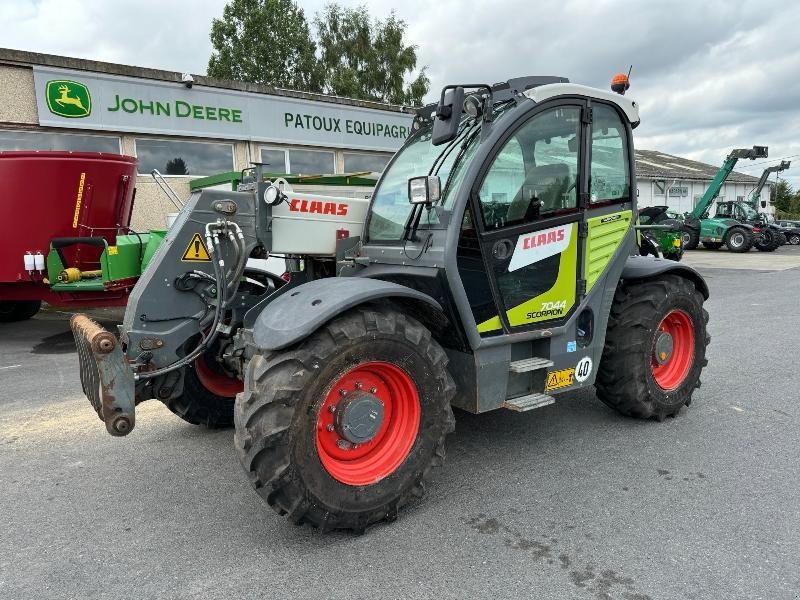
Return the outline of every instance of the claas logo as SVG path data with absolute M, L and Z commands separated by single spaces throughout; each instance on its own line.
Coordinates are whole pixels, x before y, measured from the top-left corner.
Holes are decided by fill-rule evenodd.
M 563 228 L 553 231 L 549 231 L 545 233 L 535 234 L 523 239 L 523 249 L 530 249 L 547 245 L 553 243 L 563 241 L 565 236 L 565 231 Z
M 289 203 L 289 210 L 294 212 L 323 214 L 327 214 L 339 216 L 345 216 L 348 212 L 348 205 L 344 203 L 327 202 L 302 200 L 298 199 L 292 199 Z

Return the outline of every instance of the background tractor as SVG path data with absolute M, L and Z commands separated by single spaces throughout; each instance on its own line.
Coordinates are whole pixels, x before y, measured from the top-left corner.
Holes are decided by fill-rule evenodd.
M 766 201 L 761 201 L 760 196 L 770 174 L 780 172 L 789 168 L 791 163 L 783 160 L 780 164 L 768 167 L 763 171 L 755 188 L 748 202 L 735 201 L 717 202 L 716 213 L 716 218 L 731 218 L 752 226 L 754 235 L 754 245 L 758 250 L 770 252 L 785 244 L 787 240 L 784 228 L 775 223 L 774 217 L 766 212 L 759 212 L 759 206 L 766 209 Z
M 684 221 L 683 245 L 685 249 L 691 250 L 696 248 L 701 241 L 707 249 L 717 249 L 725 245 L 732 252 L 742 253 L 750 250 L 755 240 L 753 230 L 753 226 L 719 214 L 714 217 L 709 217 L 709 210 L 726 180 L 739 160 L 743 158 L 751 160 L 768 157 L 768 147 L 754 145 L 752 149 L 735 149 L 728 155 L 694 210 L 686 214 Z
M 664 420 L 689 405 L 706 361 L 708 288 L 700 275 L 683 264 L 640 255 L 635 222 L 636 201 L 632 130 L 639 122 L 638 104 L 624 96 L 551 77 L 525 77 L 493 85 L 447 85 L 437 103 L 417 111 L 411 136 L 390 161 L 370 200 L 304 195 L 265 179 L 259 164 L 249 171 L 236 192 L 209 189 L 193 193 L 133 290 L 118 337 L 79 314 L 72 319 L 84 391 L 111 435 L 128 435 L 134 427 L 136 402 L 158 398 L 186 420 L 214 425 L 235 421 L 234 447 L 252 485 L 270 506 L 296 523 L 360 531 L 376 521 L 393 519 L 410 498 L 421 496 L 431 468 L 443 461 L 445 437 L 454 429 L 453 406 L 476 414 L 498 409 L 526 412 L 553 403 L 560 394 L 593 386 L 604 403 L 626 416 Z M 285 254 L 291 280 L 277 288 L 244 272 L 247 258 Z

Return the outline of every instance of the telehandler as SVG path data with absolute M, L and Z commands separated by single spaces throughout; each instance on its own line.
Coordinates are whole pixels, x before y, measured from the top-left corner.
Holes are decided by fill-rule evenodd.
M 730 174 L 740 158 L 752 160 L 768 157 L 768 146 L 753 146 L 752 149 L 734 149 L 728 155 L 704 194 L 693 210 L 685 215 L 684 222 L 683 247 L 688 250 L 696 249 L 701 241 L 705 248 L 712 250 L 718 249 L 725 245 L 730 252 L 740 253 L 749 252 L 757 238 L 751 224 L 743 223 L 731 218 L 718 210 L 714 217 L 709 217 L 709 211 Z
M 624 96 L 551 77 L 524 77 L 493 85 L 447 85 L 437 103 L 418 110 L 410 137 L 390 161 L 370 200 L 305 197 L 280 182 L 265 181 L 259 164 L 248 171 L 238 191 L 206 190 L 192 195 L 132 292 L 118 338 L 82 315 L 73 316 L 83 389 L 111 435 L 131 434 L 137 402 L 156 397 L 189 422 L 221 427 L 235 421 L 235 449 L 252 486 L 272 508 L 295 523 L 361 531 L 374 522 L 394 519 L 402 506 L 422 493 L 430 468 L 443 462 L 445 437 L 454 429 L 453 407 L 478 414 L 499 408 L 523 412 L 551 404 L 558 395 L 594 385 L 600 400 L 623 415 L 662 421 L 689 405 L 706 361 L 708 285 L 687 265 L 638 254 L 632 128 L 639 123 L 638 104 Z M 248 256 L 285 255 L 292 272 L 290 281 L 278 287 L 243 271 Z

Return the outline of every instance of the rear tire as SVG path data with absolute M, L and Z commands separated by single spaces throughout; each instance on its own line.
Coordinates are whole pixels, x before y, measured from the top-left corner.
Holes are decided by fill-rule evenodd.
M 24 301 L 0 301 L 0 322 L 13 322 L 26 320 L 31 318 L 38 313 L 41 307 L 41 300 Z
M 662 420 L 666 416 L 676 416 L 682 406 L 690 404 L 693 391 L 700 386 L 700 375 L 707 362 L 705 355 L 710 338 L 706 329 L 708 314 L 703 308 L 703 296 L 688 279 L 675 275 L 666 275 L 659 279 L 620 284 L 616 292 L 609 319 L 605 343 L 595 384 L 598 398 L 608 406 L 627 416 Z M 663 346 L 665 332 L 672 332 L 673 345 Z M 658 345 L 670 353 L 659 360 L 655 355 Z
M 421 497 L 431 467 L 440 465 L 444 457 L 444 438 L 455 428 L 450 402 L 456 390 L 447 368 L 447 355 L 422 324 L 398 311 L 380 306 L 363 306 L 339 316 L 295 346 L 266 355 L 256 354 L 246 368 L 245 392 L 237 398 L 235 409 L 235 448 L 253 487 L 272 508 L 296 524 L 307 522 L 324 530 L 343 529 L 361 531 L 375 522 L 395 519 L 398 510 L 413 497 Z M 324 423 L 331 420 L 331 405 L 341 411 L 349 390 L 352 398 L 362 398 L 368 390 L 370 398 L 379 398 L 387 417 L 375 437 L 363 443 L 349 446 L 340 430 Z M 391 379 L 412 385 L 404 394 L 391 394 Z M 370 369 L 381 365 L 389 370 L 385 379 L 370 379 Z M 338 452 L 330 443 L 345 443 Z M 409 414 L 414 427 L 407 429 Z
M 788 242 L 792 245 L 800 245 L 800 235 L 798 234 L 791 234 L 788 238 Z
M 753 235 L 751 231 L 745 228 L 733 226 L 729 229 L 726 235 L 724 243 L 731 252 L 738 253 L 744 253 L 749 251 L 753 245 Z

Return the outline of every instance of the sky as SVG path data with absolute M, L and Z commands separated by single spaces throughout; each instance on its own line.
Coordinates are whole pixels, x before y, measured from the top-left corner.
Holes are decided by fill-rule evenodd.
M 523 75 L 560 75 L 574 82 L 607 89 L 612 74 L 633 67 L 629 95 L 639 102 L 642 122 L 635 132 L 636 147 L 661 151 L 719 165 L 731 148 L 769 145 L 768 164 L 741 161 L 736 170 L 758 175 L 765 166 L 791 156 L 797 167 L 783 173 L 796 189 L 800 183 L 800 2 L 688 0 L 627 2 L 607 0 L 509 0 L 497 2 L 369 0 L 371 15 L 384 19 L 393 9 L 408 25 L 407 42 L 418 47 L 418 66 L 426 66 L 432 83 L 429 100 L 436 98 L 441 85 L 462 82 L 496 82 Z M 4 47 L 141 66 L 204 74 L 212 48 L 208 36 L 212 19 L 221 16 L 226 0 L 0 0 L 0 47 Z M 299 0 L 309 22 L 325 2 L 321 0 Z M 364 2 L 340 0 L 339 4 L 356 5 Z

